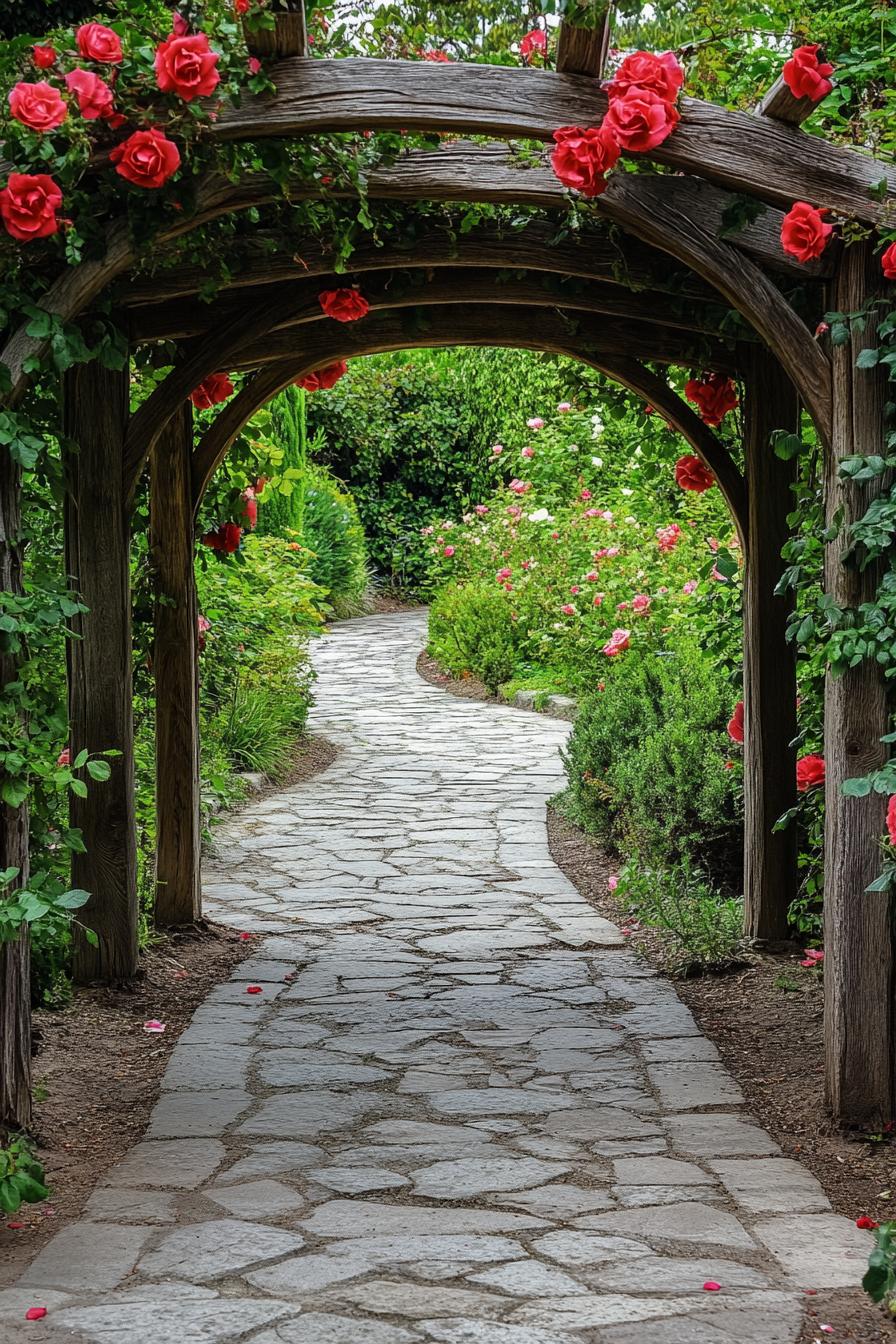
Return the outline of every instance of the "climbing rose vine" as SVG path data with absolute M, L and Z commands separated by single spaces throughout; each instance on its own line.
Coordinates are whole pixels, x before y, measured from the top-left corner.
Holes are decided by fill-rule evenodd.
M 689 379 L 685 386 L 685 396 L 697 406 L 701 417 L 707 425 L 715 427 L 720 425 L 725 416 L 739 404 L 734 381 L 722 374 L 705 372 L 696 377 Z
M 370 307 L 369 303 L 359 291 L 349 288 L 341 288 L 320 292 L 319 299 L 321 308 L 325 315 L 339 322 L 350 322 L 358 320 L 367 315 Z
M 200 410 L 206 410 L 228 399 L 234 393 L 234 387 L 228 375 L 223 373 L 215 373 L 208 377 L 194 389 L 190 396 L 193 406 Z
M 716 485 L 715 477 L 696 456 L 689 454 L 680 456 L 675 465 L 675 479 L 680 488 L 698 493 L 702 493 Z
M 309 392 L 331 389 L 347 371 L 347 364 L 346 360 L 340 360 L 312 372 L 296 380 L 296 385 Z
M 817 102 L 825 97 L 831 92 L 833 85 L 828 77 L 833 73 L 834 67 L 820 58 L 819 53 L 821 49 L 818 44 L 807 44 L 796 49 L 784 66 L 782 72 L 783 80 L 795 97 L 805 97 Z
M 783 219 L 781 231 L 781 240 L 784 251 L 804 263 L 821 256 L 833 231 L 833 226 L 825 222 L 823 218 L 824 210 L 816 208 L 805 202 L 796 202 Z

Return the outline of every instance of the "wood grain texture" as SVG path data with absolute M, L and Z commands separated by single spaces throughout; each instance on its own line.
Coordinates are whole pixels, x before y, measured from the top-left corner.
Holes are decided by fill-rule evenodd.
M 748 507 L 748 536 L 744 581 L 744 685 L 745 723 L 744 764 L 745 821 L 744 832 L 744 895 L 745 933 L 749 938 L 766 942 L 788 937 L 788 910 L 798 891 L 796 826 L 775 833 L 774 823 L 796 803 L 795 753 L 797 684 L 794 646 L 786 640 L 787 621 L 794 604 L 791 597 L 775 596 L 775 588 L 785 567 L 780 552 L 791 534 L 787 519 L 793 505 L 791 486 L 796 478 L 796 459 L 784 461 L 775 454 L 770 439 L 775 430 L 798 431 L 800 409 L 793 385 L 767 351 L 756 349 L 744 352 L 744 452 Z
M 808 97 L 796 97 L 780 75 L 763 97 L 757 109 L 759 115 L 797 126 L 810 117 L 819 104 Z
M 348 263 L 348 276 L 358 271 L 422 266 L 439 267 L 458 264 L 496 268 L 533 268 L 549 274 L 575 275 L 617 285 L 620 290 L 653 291 L 708 303 L 719 303 L 718 293 L 683 266 L 675 267 L 666 254 L 634 239 L 584 228 L 571 238 L 556 242 L 558 220 L 534 220 L 523 230 L 511 230 L 489 222 L 462 235 L 447 221 L 419 230 L 411 240 L 392 250 L 364 237 L 358 239 Z M 308 238 L 297 248 L 272 233 L 260 230 L 234 244 L 231 275 L 220 286 L 221 297 L 254 286 L 282 283 L 332 271 L 336 263 L 335 249 L 329 240 Z M 192 264 L 165 269 L 151 276 L 132 273 L 121 281 L 115 298 L 138 324 L 176 298 L 190 300 L 215 277 L 210 267 Z
M 559 125 L 597 126 L 606 110 L 608 100 L 593 77 L 499 66 L 388 61 L 352 58 L 330 61 L 296 58 L 274 65 L 271 74 L 277 93 L 263 99 L 246 99 L 240 107 L 225 110 L 209 134 L 226 139 L 250 139 L 327 131 L 375 128 L 410 129 L 548 141 Z M 682 118 L 674 133 L 648 157 L 654 161 L 788 209 L 799 198 L 872 222 L 886 218 L 887 204 L 871 193 L 879 182 L 886 181 L 888 194 L 896 194 L 896 168 L 771 118 L 729 110 L 691 98 L 682 99 Z
M 15 941 L 0 943 L 0 1136 L 4 1129 L 27 1126 L 31 1119 L 31 1045 L 30 946 L 28 928 L 26 924 Z M 5 445 L 0 447 L 0 593 L 22 593 L 21 506 L 21 472 Z M 27 805 L 12 807 L 0 802 L 0 870 L 18 869 L 18 875 L 10 889 L 0 888 L 0 900 L 27 883 L 29 874 L 29 819 Z M 10 654 L 0 652 L 0 694 L 17 676 L 16 658 Z
M 303 0 L 280 0 L 281 12 L 274 13 L 274 27 L 257 28 L 244 19 L 243 26 L 247 49 L 251 55 L 263 60 L 309 55 L 305 9 Z
M 109 760 L 111 778 L 103 783 L 89 780 L 87 798 L 71 797 L 70 822 L 82 830 L 86 853 L 72 855 L 72 884 L 92 893 L 78 919 L 99 937 L 96 949 L 75 931 L 74 976 L 79 983 L 124 981 L 132 977 L 137 967 L 137 896 L 132 687 L 132 646 L 128 524 L 124 504 L 122 465 L 129 390 L 129 370 L 111 371 L 94 362 L 74 366 L 63 378 L 63 426 L 73 448 L 66 453 L 67 494 L 65 508 L 66 564 L 72 588 L 90 609 L 71 621 L 75 638 L 68 640 L 70 745 L 73 760 L 83 748 L 93 754 L 112 750 L 119 754 Z
M 195 924 L 201 917 L 200 848 L 201 841 L 200 806 L 197 602 L 194 568 L 194 535 L 191 482 L 193 438 L 191 403 L 185 401 L 156 440 L 150 459 L 150 550 L 155 582 L 155 628 L 153 668 L 155 686 L 156 800 L 155 923 L 162 928 Z
M 837 1119 L 876 1127 L 896 1119 L 894 1100 L 894 988 L 896 984 L 892 894 L 865 891 L 881 869 L 880 837 L 885 833 L 886 797 L 876 793 L 857 799 L 842 796 L 842 781 L 882 767 L 892 749 L 879 740 L 890 728 L 890 710 L 883 674 L 875 662 L 864 661 L 839 677 L 827 676 L 825 694 L 825 855 L 824 874 L 825 1046 L 828 1104 Z M 881 479 L 861 486 L 838 477 L 841 459 L 854 454 L 884 454 L 884 411 L 887 385 L 881 369 L 861 370 L 854 368 L 859 351 L 876 343 L 875 322 L 870 320 L 864 333 L 854 332 L 849 342 L 834 349 L 834 434 L 825 465 L 826 518 L 830 527 L 842 512 L 842 522 L 825 554 L 825 590 L 841 608 L 854 608 L 872 599 L 881 575 L 876 565 L 861 571 L 847 560 L 850 524 L 861 516 L 882 487 Z M 855 312 L 886 287 L 871 243 L 857 244 L 846 251 L 831 303 L 838 311 Z
M 721 333 L 737 331 L 741 337 L 757 340 L 752 330 L 732 322 L 732 311 L 720 303 L 702 304 L 694 300 L 651 291 L 632 292 L 611 282 L 537 271 L 512 271 L 512 252 L 496 267 L 487 267 L 483 261 L 472 266 L 414 266 L 408 258 L 400 269 L 381 271 L 355 265 L 348 274 L 324 274 L 319 277 L 280 282 L 278 296 L 294 295 L 296 317 L 279 324 L 280 329 L 322 316 L 317 297 L 321 291 L 357 282 L 374 308 L 404 306 L 422 302 L 465 302 L 468 296 L 485 297 L 498 304 L 527 303 L 608 315 L 642 324 L 659 325 L 725 342 L 732 338 Z M 142 308 L 131 316 L 130 331 L 134 344 L 161 340 L 192 341 L 233 323 L 264 300 L 272 291 L 265 285 L 230 292 L 212 303 L 183 299 L 162 305 Z M 476 256 L 472 249 L 464 249 L 465 259 Z
M 335 359 L 382 351 L 436 345 L 498 345 L 549 350 L 575 358 L 603 372 L 657 406 L 716 474 L 739 527 L 745 524 L 744 485 L 739 473 L 717 439 L 662 379 L 620 352 L 617 342 L 599 349 L 597 343 L 559 323 L 554 315 L 538 310 L 490 310 L 484 306 L 479 310 L 469 307 L 433 312 L 424 326 L 409 330 L 394 314 L 384 313 L 350 327 L 330 324 L 322 333 L 298 335 L 290 355 L 259 370 L 223 408 L 198 445 L 193 458 L 194 509 L 198 504 L 212 476 L 233 440 L 255 412 L 291 381 Z
M 598 25 L 586 28 L 579 27 L 568 21 L 561 22 L 558 38 L 556 69 L 558 73 L 589 76 L 599 78 L 605 69 L 609 47 L 614 5 L 607 3 L 602 20 Z

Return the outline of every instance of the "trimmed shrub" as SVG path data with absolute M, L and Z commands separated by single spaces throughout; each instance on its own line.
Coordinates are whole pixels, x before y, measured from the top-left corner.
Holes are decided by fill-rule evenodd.
M 647 865 L 671 867 L 688 860 L 701 868 L 716 882 L 730 888 L 739 887 L 742 834 L 740 789 L 734 771 L 727 769 L 724 749 L 726 720 L 730 712 L 730 685 L 694 646 L 682 643 L 665 653 L 624 656 L 606 669 L 604 688 L 584 698 L 564 755 L 569 784 L 566 802 L 573 819 L 622 853 L 635 855 Z
M 493 695 L 513 676 L 517 653 L 515 631 L 509 604 L 500 590 L 484 584 L 471 584 L 461 587 L 443 589 L 430 608 L 428 652 L 443 666 L 456 675 L 474 671 Z
M 303 501 L 301 539 L 308 550 L 307 565 L 309 575 L 314 582 L 328 591 L 328 599 L 336 615 L 342 617 L 361 614 L 365 609 L 365 597 L 369 584 L 367 548 L 357 506 L 351 495 L 343 491 L 329 473 L 319 468 L 309 468 L 302 482 Z

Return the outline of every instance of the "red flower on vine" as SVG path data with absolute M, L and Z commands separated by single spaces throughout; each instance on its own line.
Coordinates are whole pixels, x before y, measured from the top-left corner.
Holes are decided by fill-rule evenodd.
M 887 830 L 890 842 L 892 845 L 896 846 L 896 795 L 892 795 L 889 800 L 887 809 L 886 820 Z
M 673 53 L 669 51 L 659 54 L 643 51 L 637 51 L 627 56 L 622 62 L 614 77 L 605 87 L 611 99 L 623 97 L 634 87 L 651 91 L 664 101 L 671 104 L 675 101 L 683 85 L 684 71 Z
M 350 288 L 340 288 L 333 290 L 324 291 L 319 294 L 320 306 L 325 315 L 340 322 L 352 322 L 364 317 L 369 311 L 370 306 L 368 301 L 358 290 Z
M 220 82 L 220 75 L 216 68 L 220 55 L 210 49 L 208 37 L 203 33 L 180 36 L 173 35 L 157 47 L 154 65 L 157 85 L 162 92 L 175 94 L 188 103 L 196 98 L 210 95 Z
M 0 215 L 7 232 L 18 241 L 27 242 L 55 234 L 59 228 L 57 213 L 62 204 L 63 198 L 61 190 L 52 178 L 45 174 L 26 174 L 10 173 L 6 186 L 0 193 Z
M 889 280 L 896 280 L 896 242 L 892 242 L 886 249 L 881 257 L 881 264 L 884 277 Z
M 781 230 L 781 241 L 784 251 L 804 263 L 821 256 L 833 231 L 833 227 L 823 220 L 824 209 L 819 210 L 805 202 L 796 202 L 792 208 L 784 217 Z
M 727 731 L 730 738 L 734 741 L 742 744 L 745 740 L 744 717 L 744 703 L 742 700 L 737 702 L 733 712 L 732 716 L 727 725 Z
M 556 176 L 563 185 L 580 192 L 583 196 L 591 198 L 604 192 L 607 185 L 606 176 L 618 162 L 620 151 L 614 135 L 603 126 L 594 129 L 568 126 L 557 129 L 552 135 L 556 145 L 551 155 L 551 166 Z
M 825 762 L 823 756 L 816 754 L 809 754 L 802 757 L 797 761 L 796 770 L 797 787 L 800 792 L 805 792 L 813 788 L 823 785 L 825 781 Z
M 230 554 L 238 550 L 242 539 L 242 528 L 236 523 L 230 522 L 221 524 L 218 528 L 203 535 L 201 539 L 203 544 L 215 551 Z
M 198 410 L 206 410 L 228 399 L 234 393 L 234 386 L 228 375 L 224 373 L 211 374 L 197 386 L 190 395 L 191 402 Z
M 698 493 L 702 493 L 713 487 L 716 483 L 715 476 L 695 455 L 686 454 L 679 458 L 675 465 L 675 480 L 680 488 Z
M 155 128 L 138 130 L 111 151 L 110 158 L 115 165 L 118 174 L 135 185 L 147 189 L 156 189 L 164 185 L 180 166 L 180 154 L 176 145 L 161 131 Z
M 34 63 L 39 69 L 47 69 L 53 66 L 57 59 L 57 54 L 54 48 L 50 45 L 35 45 L 32 49 L 32 55 Z
M 346 360 L 340 360 L 312 372 L 297 380 L 295 384 L 309 392 L 314 392 L 320 390 L 329 390 L 347 371 L 347 364 Z
M 708 426 L 719 426 L 727 413 L 739 405 L 735 385 L 732 379 L 719 373 L 703 373 L 697 378 L 692 378 L 685 384 L 685 396 L 698 407 L 701 418 Z
M 79 27 L 76 33 L 76 41 L 80 55 L 84 58 L 100 63 L 119 64 L 123 59 L 123 51 L 119 37 L 113 30 L 99 23 L 89 23 Z
M 828 77 L 834 72 L 834 66 L 818 57 L 821 50 L 820 44 L 808 44 L 795 49 L 790 59 L 784 64 L 782 72 L 784 82 L 796 98 L 808 98 L 817 103 L 832 91 L 833 85 Z
M 633 152 L 646 152 L 658 146 L 672 133 L 681 117 L 674 105 L 650 89 L 632 86 L 623 95 L 611 99 L 603 125 L 612 133 L 621 148 Z
M 88 120 L 112 117 L 114 109 L 114 92 L 105 81 L 93 72 L 81 69 L 76 69 L 66 74 L 65 78 L 66 86 L 76 97 L 81 115 Z
M 419 49 L 418 54 L 423 60 L 433 63 L 452 63 L 452 58 L 446 53 L 440 50 L 432 49 Z
M 39 133 L 45 133 L 58 128 L 68 115 L 67 105 L 58 90 L 48 82 L 28 83 L 20 81 L 13 87 L 8 96 L 10 111 L 13 118 L 29 128 Z

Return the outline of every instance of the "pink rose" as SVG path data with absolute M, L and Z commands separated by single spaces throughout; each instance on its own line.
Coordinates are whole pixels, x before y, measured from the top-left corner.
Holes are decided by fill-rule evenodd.
M 79 27 L 76 33 L 76 40 L 79 52 L 82 57 L 99 63 L 118 64 L 124 59 L 120 40 L 113 30 L 99 23 L 89 23 Z
M 220 56 L 210 49 L 208 38 L 203 32 L 179 37 L 174 35 L 159 45 L 156 51 L 154 66 L 158 88 L 164 93 L 173 93 L 186 102 L 212 94 L 220 81 L 220 75 L 216 68 Z
M 675 101 L 683 85 L 684 71 L 671 50 L 661 54 L 644 51 L 637 51 L 627 56 L 622 62 L 613 79 L 606 87 L 610 100 L 622 97 L 633 87 L 650 90 L 668 104 Z
M 630 647 L 630 631 L 625 629 L 618 628 L 613 631 L 610 639 L 603 647 L 602 651 L 606 656 L 611 657 L 616 656 Z
M 44 80 L 37 83 L 19 82 L 13 87 L 8 96 L 10 111 L 13 118 L 29 128 L 40 133 L 46 133 L 59 127 L 68 115 L 68 108 L 59 91 Z
M 108 117 L 113 113 L 114 98 L 113 91 L 105 81 L 93 72 L 77 68 L 65 75 L 66 86 L 76 97 L 81 115 L 88 120 Z
M 449 545 L 444 547 L 443 554 L 445 558 L 450 558 L 454 556 L 456 548 L 453 546 Z
M 672 132 L 680 119 L 677 109 L 651 90 L 633 86 L 620 97 L 612 98 L 603 124 L 615 138 L 620 147 L 631 152 L 646 152 L 659 146 Z
M 620 151 L 616 138 L 605 122 L 600 128 L 562 127 L 553 133 L 555 147 L 551 155 L 551 164 L 554 174 L 563 185 L 589 198 L 597 196 L 606 190 L 608 174 L 618 162 Z

